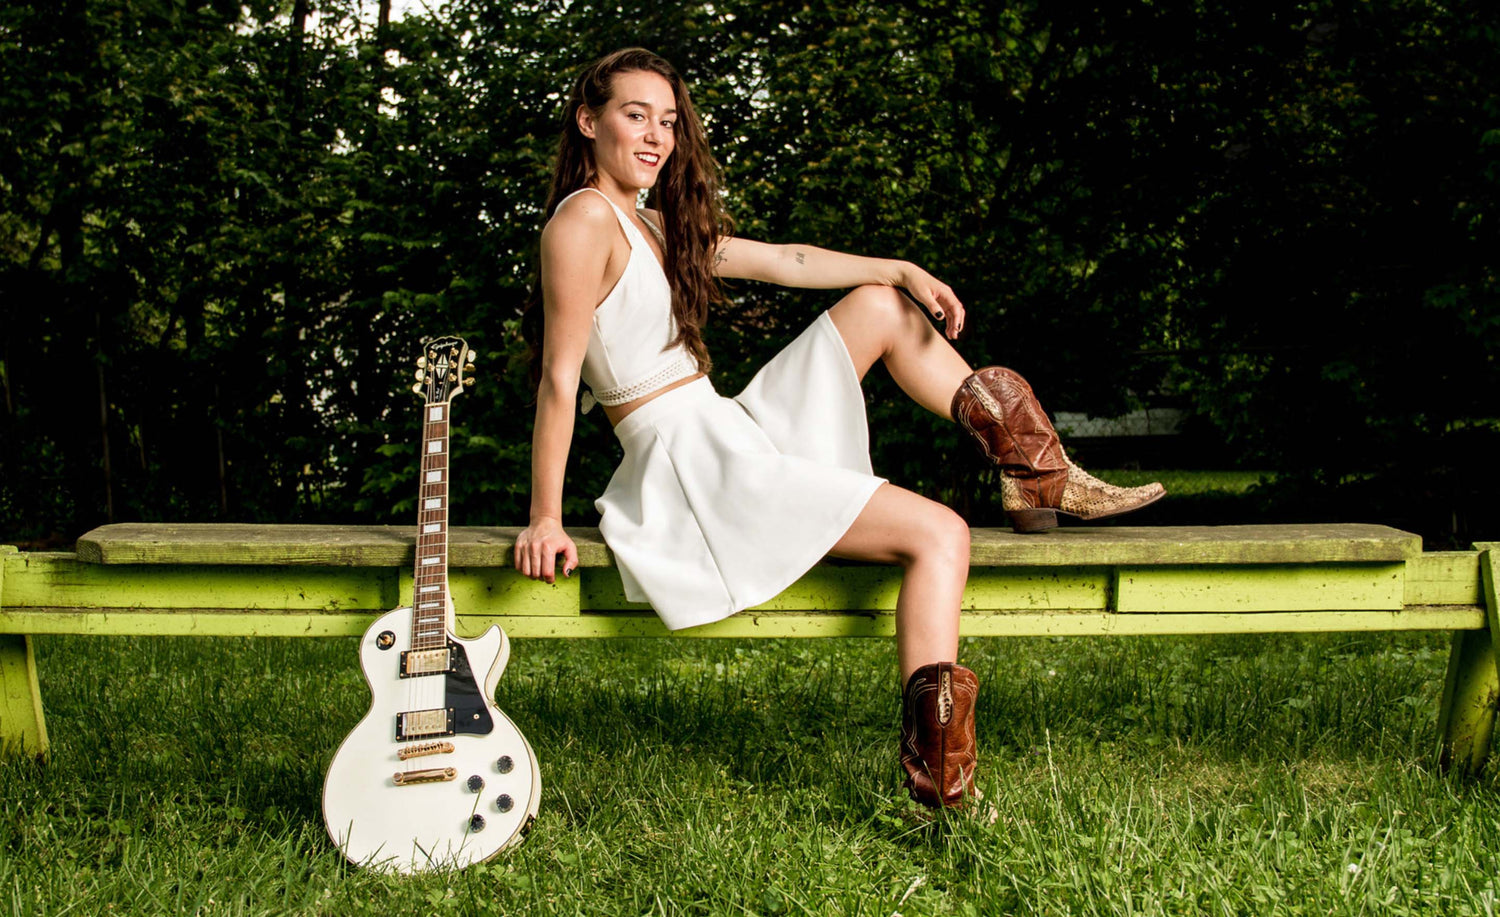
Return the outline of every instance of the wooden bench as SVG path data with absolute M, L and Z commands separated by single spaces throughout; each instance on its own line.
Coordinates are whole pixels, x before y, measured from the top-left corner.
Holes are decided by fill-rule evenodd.
M 1476 773 L 1488 754 L 1497 705 L 1495 554 L 1487 544 L 1467 552 L 1422 552 L 1419 536 L 1378 525 L 1061 528 L 1040 536 L 1016 536 L 1008 530 L 976 529 L 962 624 L 966 636 L 1395 631 L 1453 631 L 1454 639 L 1439 714 L 1439 765 Z M 41 634 L 253 636 L 343 636 L 360 634 L 377 614 L 410 602 L 414 545 L 413 527 L 125 524 L 101 527 L 80 538 L 74 553 L 25 553 L 0 545 L 0 738 L 10 750 L 45 753 L 47 738 L 30 639 Z M 460 634 L 467 636 L 499 623 L 511 637 L 651 637 L 669 634 L 648 607 L 625 601 L 620 578 L 596 529 L 570 529 L 579 549 L 580 571 L 551 585 L 523 578 L 511 568 L 515 528 L 454 528 L 449 534 L 450 585 Z M 827 560 L 772 601 L 717 623 L 677 633 L 686 637 L 884 636 L 893 634 L 899 569 Z

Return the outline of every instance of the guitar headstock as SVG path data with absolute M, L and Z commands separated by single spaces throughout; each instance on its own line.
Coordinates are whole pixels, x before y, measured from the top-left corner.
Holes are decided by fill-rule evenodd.
M 415 376 L 418 381 L 412 388 L 413 392 L 424 397 L 425 403 L 432 404 L 447 402 L 476 383 L 473 375 L 475 354 L 461 337 L 444 336 L 425 340 L 421 355 L 417 358 Z

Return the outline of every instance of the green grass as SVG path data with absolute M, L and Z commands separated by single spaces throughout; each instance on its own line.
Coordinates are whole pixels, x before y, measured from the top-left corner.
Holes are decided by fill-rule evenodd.
M 898 717 L 894 649 L 887 641 L 518 641 L 498 699 L 538 750 L 545 780 L 541 817 L 526 844 L 502 860 L 455 874 L 396 879 L 350 869 L 325 838 L 318 808 L 323 766 L 368 702 L 351 641 L 40 638 L 39 664 L 54 746 L 51 762 L 0 765 L 0 900 L 13 915 L 113 914 L 851 914 L 1495 914 L 1500 870 L 1500 783 L 1493 772 L 1468 784 L 1436 775 L 1429 762 L 1447 638 L 1410 635 L 966 640 L 962 657 L 980 674 L 981 785 L 1000 815 L 991 826 L 957 817 L 918 827 L 905 820 L 894 748 Z

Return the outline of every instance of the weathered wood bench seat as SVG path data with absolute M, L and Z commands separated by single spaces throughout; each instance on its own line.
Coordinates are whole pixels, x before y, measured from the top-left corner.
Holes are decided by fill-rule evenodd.
M 1477 770 L 1488 752 L 1500 685 L 1496 673 L 1496 602 L 1489 544 L 1466 552 L 1423 552 L 1418 536 L 1374 524 L 1276 526 L 1063 528 L 1041 536 L 1018 536 L 1004 529 L 975 529 L 962 626 L 965 635 L 988 636 L 1429 630 L 1455 632 L 1441 710 L 1442 763 Z M 263 636 L 358 635 L 380 613 L 410 601 L 414 544 L 413 527 L 125 524 L 101 527 L 80 538 L 73 553 L 25 553 L 0 545 L 0 741 L 40 753 L 47 745 L 29 637 L 43 634 Z M 596 529 L 569 529 L 579 548 L 580 570 L 552 586 L 524 578 L 511 568 L 515 528 L 451 528 L 449 534 L 450 589 L 461 635 L 473 635 L 498 622 L 511 637 L 644 637 L 670 634 L 647 606 L 626 602 L 619 576 Z M 829 560 L 771 601 L 720 622 L 675 633 L 687 637 L 879 636 L 893 634 L 899 569 Z

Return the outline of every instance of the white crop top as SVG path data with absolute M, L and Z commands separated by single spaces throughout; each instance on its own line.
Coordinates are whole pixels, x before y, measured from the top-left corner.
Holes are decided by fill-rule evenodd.
M 634 222 L 599 189 L 585 187 L 564 198 L 564 202 L 579 193 L 593 190 L 611 204 L 631 246 L 630 260 L 613 288 L 595 310 L 581 375 L 590 390 L 583 395 L 582 410 L 587 413 L 596 401 L 607 406 L 627 403 L 698 372 L 697 362 L 683 345 L 664 349 L 676 337 L 678 328 L 671 309 L 671 290 L 666 275 Z M 647 224 L 666 248 L 659 229 L 646 220 Z

